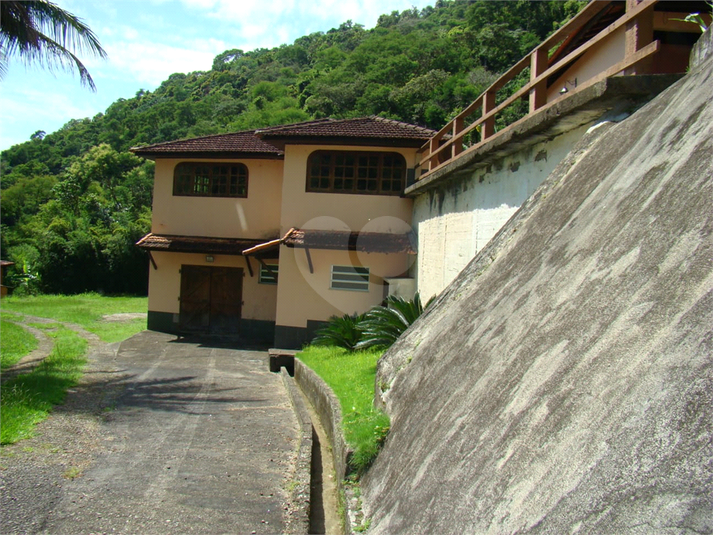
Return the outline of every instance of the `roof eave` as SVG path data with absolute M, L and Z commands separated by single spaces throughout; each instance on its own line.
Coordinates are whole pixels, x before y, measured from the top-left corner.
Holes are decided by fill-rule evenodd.
M 289 136 L 267 135 L 264 139 L 283 151 L 286 145 L 315 145 L 338 146 L 358 146 L 381 147 L 420 148 L 431 137 L 417 138 L 383 138 L 336 136 Z
M 140 157 L 153 160 L 162 159 L 196 158 L 207 159 L 267 159 L 280 160 L 284 159 L 284 154 L 281 150 L 279 153 L 244 152 L 232 151 L 181 151 L 171 152 L 143 151 L 140 149 L 129 149 L 129 151 Z

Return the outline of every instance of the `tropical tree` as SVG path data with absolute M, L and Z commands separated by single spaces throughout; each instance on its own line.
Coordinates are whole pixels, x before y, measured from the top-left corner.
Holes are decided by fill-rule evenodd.
M 96 87 L 93 80 L 85 66 L 75 53 L 88 53 L 102 58 L 106 58 L 106 53 L 90 28 L 77 17 L 46 0 L 20 1 L 9 1 L 3 0 L 0 4 L 0 77 L 6 73 L 8 59 L 16 54 L 28 63 L 36 62 L 51 70 L 56 66 L 69 70 L 76 68 L 80 75 L 81 83 L 96 92 Z

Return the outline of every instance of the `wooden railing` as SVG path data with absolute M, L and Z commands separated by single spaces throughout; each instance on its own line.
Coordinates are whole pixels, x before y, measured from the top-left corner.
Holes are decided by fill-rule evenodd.
M 595 76 L 567 91 L 567 97 L 617 73 L 636 74 L 635 66 L 650 58 L 660 47 L 659 41 L 653 41 L 653 9 L 658 0 L 627 0 L 626 12 L 588 41 L 562 57 L 547 58 L 549 51 L 589 23 L 613 2 L 595 0 L 586 5 L 580 13 L 506 72 L 471 104 L 446 125 L 428 142 L 420 148 L 416 172 L 417 180 L 422 178 L 452 161 L 460 155 L 475 150 L 504 131 L 495 132 L 495 116 L 529 93 L 529 115 L 550 105 L 547 101 L 547 79 L 581 56 L 597 44 L 608 40 L 616 30 L 624 26 L 626 31 L 624 59 Z M 496 93 L 528 67 L 530 68 L 530 81 L 498 105 Z M 477 114 L 481 115 L 466 125 L 470 119 Z

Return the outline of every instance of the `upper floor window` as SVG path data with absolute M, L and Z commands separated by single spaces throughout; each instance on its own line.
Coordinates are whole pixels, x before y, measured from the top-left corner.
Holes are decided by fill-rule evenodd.
M 389 195 L 400 195 L 406 184 L 406 162 L 400 154 L 392 152 L 376 152 L 319 150 L 312 153 L 308 159 L 306 191 L 311 192 L 320 192 Z
M 203 163 L 183 162 L 176 166 L 174 172 L 174 179 L 173 194 L 177 196 L 237 197 L 247 198 L 248 172 L 246 165 L 239 163 Z

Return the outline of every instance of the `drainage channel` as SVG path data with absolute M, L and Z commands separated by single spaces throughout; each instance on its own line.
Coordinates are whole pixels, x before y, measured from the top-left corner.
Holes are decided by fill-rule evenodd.
M 305 402 L 313 424 L 313 441 L 312 456 L 310 502 L 309 534 L 317 534 L 342 535 L 344 531 L 343 520 L 338 513 L 339 503 L 339 494 L 331 450 L 328 439 L 311 404 L 305 398 Z
M 332 535 L 343 535 L 345 531 L 344 518 L 339 513 L 339 489 L 334 465 L 333 454 L 329 439 L 314 408 L 311 403 L 294 381 L 294 352 L 288 351 L 270 350 L 269 361 L 269 370 L 278 373 L 282 372 L 293 403 L 297 412 L 303 414 L 302 418 L 303 422 L 309 417 L 311 428 L 310 490 L 308 530 L 309 535 L 327 534 Z

